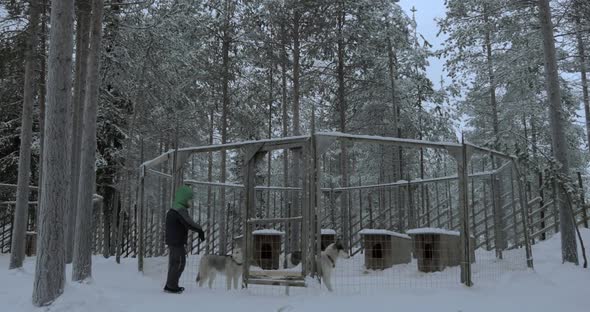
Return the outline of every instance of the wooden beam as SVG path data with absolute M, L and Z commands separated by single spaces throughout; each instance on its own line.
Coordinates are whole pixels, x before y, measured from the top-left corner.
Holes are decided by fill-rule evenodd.
M 18 185 L 12 184 L 0 183 L 0 187 L 4 187 L 15 188 L 16 190 L 17 186 Z M 37 186 L 33 186 L 32 185 L 28 186 L 29 189 L 33 190 L 37 190 L 40 188 Z
M 279 149 L 294 148 L 300 147 L 308 141 L 310 137 L 308 136 L 297 136 L 293 137 L 277 138 L 271 139 L 246 141 L 231 143 L 202 146 L 184 148 L 178 149 L 178 153 L 187 153 L 187 155 L 198 153 L 218 152 L 231 150 L 235 150 L 254 145 L 263 145 L 260 149 L 262 151 L 267 151 Z M 142 167 L 152 168 L 161 163 L 171 158 L 175 151 L 174 149 L 166 152 L 151 160 L 142 163 Z
M 268 279 L 249 279 L 248 282 L 250 284 L 260 285 L 279 286 L 301 287 L 306 287 L 306 285 L 304 281 L 298 280 L 290 280 Z
M 541 202 L 542 200 L 542 198 L 541 197 L 537 197 L 533 199 L 528 202 L 527 204 L 529 207 L 533 205 L 535 205 Z
M 269 223 L 290 222 L 294 222 L 296 221 L 301 222 L 303 219 L 302 215 L 297 217 L 279 218 L 254 219 L 249 219 L 246 223 L 253 224 L 265 224 Z
M 321 132 L 314 134 L 318 137 L 330 137 L 355 142 L 359 142 L 379 144 L 385 144 L 405 147 L 416 148 L 423 147 L 437 149 L 445 149 L 449 147 L 461 147 L 461 144 L 448 142 L 434 142 L 417 140 L 388 137 L 379 136 L 357 135 L 338 132 Z
M 286 277 L 290 279 L 305 279 L 300 271 L 294 271 L 272 270 L 252 270 L 254 271 L 250 271 L 250 278 L 252 279 L 260 277 L 260 278 L 271 277 Z

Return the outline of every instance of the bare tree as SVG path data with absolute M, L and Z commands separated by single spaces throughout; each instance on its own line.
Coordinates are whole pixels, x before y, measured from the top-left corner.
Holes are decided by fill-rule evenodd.
M 91 277 L 92 234 L 90 230 L 92 227 L 93 197 L 96 181 L 95 161 L 96 157 L 96 121 L 100 79 L 99 75 L 102 32 L 103 0 L 94 0 L 92 9 L 90 47 L 88 55 L 88 65 L 87 86 L 83 119 L 82 152 L 80 166 L 80 182 L 77 202 L 78 210 L 76 221 L 72 281 L 82 281 Z
M 37 257 L 32 299 L 34 305 L 41 306 L 50 304 L 63 293 L 65 281 L 64 215 L 67 191 L 66 160 L 66 146 L 62 143 L 67 134 L 67 109 L 71 95 L 71 89 L 73 37 L 73 20 L 74 4 L 73 0 L 51 1 L 51 23 L 48 64 L 47 101 L 44 143 L 42 191 L 40 200 Z
M 28 213 L 29 184 L 30 180 L 32 127 L 33 111 L 33 106 L 35 91 L 35 84 L 34 73 L 37 42 L 40 12 L 40 6 L 37 0 L 30 0 L 30 6 L 29 36 L 26 49 L 25 64 L 25 78 L 22 117 L 20 141 L 19 162 L 16 200 L 11 247 L 11 256 L 9 268 L 13 269 L 22 267 L 25 256 L 25 237 L 27 225 Z
M 82 119 L 84 108 L 84 102 L 86 91 L 86 87 L 89 35 L 91 2 L 87 0 L 78 0 L 76 3 L 78 8 L 77 17 L 76 68 L 74 82 L 74 96 L 72 106 L 73 111 L 71 133 L 70 179 L 69 192 L 69 203 L 67 210 L 68 225 L 66 235 L 66 263 L 72 263 L 75 232 L 75 228 L 77 209 L 77 200 L 79 185 L 80 163 L 82 131 Z
M 561 173 L 565 176 L 569 175 L 568 152 L 567 140 L 565 138 L 563 109 L 561 101 L 561 92 L 560 88 L 552 21 L 549 0 L 539 0 L 539 14 L 544 46 L 545 69 L 546 81 L 546 88 L 550 103 L 549 108 L 551 134 L 553 154 L 554 158 L 561 166 Z M 573 213 L 567 203 L 561 201 L 566 201 L 566 195 L 560 187 L 555 201 L 559 204 L 559 214 L 562 249 L 562 261 L 567 262 L 578 263 L 575 228 Z

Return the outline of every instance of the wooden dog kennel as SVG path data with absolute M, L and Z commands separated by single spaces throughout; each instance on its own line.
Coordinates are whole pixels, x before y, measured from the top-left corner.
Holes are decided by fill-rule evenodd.
M 418 270 L 422 272 L 430 272 L 443 271 L 446 267 L 457 266 L 461 263 L 461 256 L 460 233 L 457 231 L 453 231 L 437 228 L 418 228 L 405 232 L 412 237 L 413 244 L 412 245 L 414 255 L 417 260 Z M 475 242 L 471 237 L 471 248 L 472 262 L 476 261 L 475 260 L 474 250 Z
M 257 230 L 252 232 L 254 244 L 253 257 L 254 262 L 261 268 L 267 270 L 277 270 L 280 266 L 280 258 L 282 237 L 285 233 L 283 232 L 271 229 L 265 229 L 261 230 Z
M 411 237 L 407 235 L 391 231 L 380 229 L 364 229 L 359 232 L 363 241 L 365 260 L 365 266 L 367 269 L 378 270 L 389 268 L 396 264 L 411 263 Z

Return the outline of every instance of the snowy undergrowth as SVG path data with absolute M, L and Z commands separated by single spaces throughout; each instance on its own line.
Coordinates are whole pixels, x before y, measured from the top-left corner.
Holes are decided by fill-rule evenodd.
M 515 311 L 556 312 L 590 311 L 590 301 L 587 294 L 590 289 L 590 270 L 568 264 L 561 264 L 560 241 L 557 235 L 546 242 L 533 246 L 535 271 L 525 270 L 506 272 L 496 281 L 477 283 L 473 288 L 459 287 L 421 288 L 405 289 L 401 288 L 377 290 L 361 295 L 330 294 L 323 289 L 301 295 L 254 295 L 244 290 L 227 292 L 220 289 L 190 289 L 182 295 L 167 294 L 162 292 L 162 271 L 144 275 L 137 273 L 135 259 L 125 259 L 122 264 L 116 264 L 113 259 L 93 258 L 94 279 L 90 284 L 67 283 L 65 293 L 50 307 L 36 308 L 31 305 L 32 284 L 34 268 L 34 259 L 28 258 L 23 270 L 7 271 L 9 255 L 0 255 L 0 312 L 43 311 L 69 312 L 74 311 L 102 312 L 109 311 L 141 312 L 182 311 L 414 311 Z M 585 241 L 590 245 L 590 230 L 581 230 Z M 68 267 L 68 280 L 72 268 Z

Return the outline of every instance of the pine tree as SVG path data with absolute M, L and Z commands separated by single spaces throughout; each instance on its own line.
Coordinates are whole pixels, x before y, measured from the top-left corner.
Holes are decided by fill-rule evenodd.
M 32 300 L 34 305 L 39 306 L 50 304 L 63 293 L 65 280 L 64 211 L 67 180 L 66 174 L 66 146 L 60 143 L 67 134 L 67 109 L 71 93 L 71 88 L 73 36 L 73 21 L 74 5 L 73 0 L 53 1 L 51 7 L 51 40 L 49 46 L 47 92 L 47 105 L 44 143 L 43 168 L 43 180 L 39 212 L 39 222 L 37 246 L 37 257 Z
M 539 12 L 539 16 L 544 45 L 546 84 L 547 93 L 549 96 L 549 112 L 553 153 L 554 158 L 559 164 L 561 173 L 566 176 L 569 175 L 568 146 L 566 145 L 564 129 L 564 117 L 556 56 L 551 8 L 548 0 L 538 0 Z M 577 248 L 575 232 L 575 222 L 572 208 L 565 202 L 566 196 L 563 190 L 560 186 L 557 193 L 558 195 L 556 201 L 565 200 L 559 204 L 560 228 L 562 248 L 562 258 L 564 262 L 570 262 L 578 264 Z
M 579 70 L 581 78 L 581 84 L 583 97 L 583 101 L 585 113 L 586 129 L 587 142 L 590 152 L 590 100 L 587 77 L 587 60 L 586 49 L 584 40 L 582 27 L 583 27 L 582 21 L 580 15 L 582 15 L 585 7 L 588 7 L 588 11 L 590 11 L 590 6 L 586 3 L 580 0 L 575 0 L 574 5 L 575 11 L 573 19 L 574 21 L 574 31 L 575 33 L 577 50 L 579 62 Z
M 40 11 L 40 2 L 33 0 L 29 2 L 30 15 L 28 35 L 29 36 L 26 53 L 25 62 L 25 79 L 20 142 L 19 163 L 17 193 L 16 195 L 17 201 L 14 217 L 11 247 L 11 258 L 9 268 L 13 269 L 22 267 L 25 255 L 25 237 L 27 226 L 29 203 L 29 192 L 31 161 L 31 151 L 33 111 L 33 105 L 36 89 L 34 73 L 36 61 L 36 56 Z
M 222 97 L 221 144 L 227 143 L 228 137 L 228 117 L 230 106 L 230 96 L 229 92 L 230 74 L 230 57 L 229 55 L 232 43 L 232 27 L 231 22 L 235 9 L 233 0 L 225 0 L 223 13 L 222 42 Z M 220 194 L 220 220 L 219 224 L 220 236 L 219 248 L 220 254 L 225 254 L 227 245 L 225 214 L 226 216 L 226 204 L 225 187 L 221 187 Z M 225 150 L 221 152 L 220 180 L 221 184 L 226 182 L 227 168 L 227 154 Z
M 92 274 L 91 264 L 92 260 L 92 232 L 88 229 L 92 229 L 93 196 L 95 188 L 96 172 L 96 124 L 100 79 L 99 75 L 102 34 L 103 0 L 94 0 L 92 10 L 90 45 L 88 57 L 87 87 L 84 104 L 82 144 L 80 164 L 80 183 L 77 201 L 78 211 L 76 221 L 76 233 L 74 247 L 72 280 L 80 282 L 90 278 Z
M 66 238 L 66 263 L 71 263 L 73 260 L 73 255 L 75 235 L 76 219 L 78 208 L 77 203 L 79 191 L 81 144 L 82 137 L 84 102 L 86 91 L 86 84 L 88 64 L 88 47 L 90 31 L 90 19 L 91 1 L 83 0 L 76 1 L 77 6 L 76 55 L 74 86 L 74 92 L 72 104 L 73 115 L 72 126 L 70 132 L 71 142 L 71 165 L 70 169 L 71 179 L 69 194 L 68 216 Z

